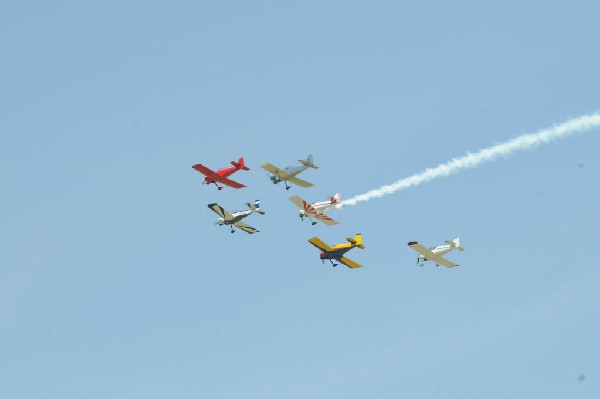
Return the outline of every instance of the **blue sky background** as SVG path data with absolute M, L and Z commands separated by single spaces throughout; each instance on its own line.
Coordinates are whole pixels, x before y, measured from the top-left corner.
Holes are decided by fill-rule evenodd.
M 339 191 L 346 199 L 453 158 L 600 109 L 598 1 L 392 2 L 282 2 L 24 1 L 0 5 L 0 138 L 1 216 L 0 241 L 0 397 L 13 398 L 385 398 L 596 398 L 600 391 L 597 229 L 600 219 L 600 131 L 579 135 L 332 214 L 341 224 L 334 227 L 301 223 L 287 196 L 297 194 L 312 202 Z M 316 235 L 332 245 L 362 231 L 366 250 L 353 250 L 349 256 L 366 267 L 358 270 L 322 265 L 307 239 Z M 283 168 L 312 153 L 319 168 L 302 175 L 317 186 L 309 189 L 274 187 L 258 165 L 267 160 Z M 459 234 L 466 251 L 449 255 L 461 268 L 416 267 L 416 255 L 405 243 L 415 239 L 432 246 Z M 267 214 L 247 219 L 262 232 L 250 235 L 213 226 L 216 216 L 205 206 L 213 201 L 232 211 L 257 198 Z M 244 155 L 251 170 L 234 176 L 249 187 L 237 190 L 201 186 L 201 176 L 190 167 L 197 162 L 217 169 Z

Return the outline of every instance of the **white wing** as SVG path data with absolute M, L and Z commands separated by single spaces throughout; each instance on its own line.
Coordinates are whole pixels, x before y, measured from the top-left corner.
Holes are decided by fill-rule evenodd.
M 319 213 L 314 217 L 323 223 L 327 225 L 332 226 L 340 223 L 338 222 L 326 215 L 322 213 Z

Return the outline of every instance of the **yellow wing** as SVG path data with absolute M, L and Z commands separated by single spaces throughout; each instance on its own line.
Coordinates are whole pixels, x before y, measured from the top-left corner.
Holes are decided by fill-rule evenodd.
M 267 162 L 264 163 L 259 166 L 267 171 L 277 176 L 283 180 L 288 178 L 290 175 L 286 173 L 286 172 Z
M 338 260 L 342 263 L 348 267 L 352 269 L 360 268 L 363 266 L 355 262 L 350 259 L 345 257 L 342 257 Z
M 314 237 L 308 240 L 312 245 L 323 251 L 329 252 L 333 251 L 333 249 L 323 242 L 323 241 L 316 237 Z

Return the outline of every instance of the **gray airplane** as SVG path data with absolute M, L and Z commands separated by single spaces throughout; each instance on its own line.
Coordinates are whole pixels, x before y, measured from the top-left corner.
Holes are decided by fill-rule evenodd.
M 253 213 L 265 214 L 260 208 L 260 201 L 256 200 L 253 204 L 247 203 L 249 210 L 237 211 L 230 213 L 216 203 L 209 204 L 207 207 L 219 215 L 219 219 L 214 223 L 220 226 L 227 225 L 231 226 L 231 233 L 235 233 L 234 226 L 250 234 L 258 232 L 254 227 L 250 226 L 243 222 L 241 220 Z
M 274 176 L 269 177 L 273 183 L 277 184 L 283 181 L 287 191 L 291 187 L 286 183 L 289 182 L 302 187 L 310 187 L 314 185 L 295 176 L 309 168 L 318 169 L 318 166 L 313 164 L 312 154 L 307 156 L 307 160 L 298 160 L 303 166 L 289 166 L 282 170 L 267 162 L 264 163 L 260 166 Z

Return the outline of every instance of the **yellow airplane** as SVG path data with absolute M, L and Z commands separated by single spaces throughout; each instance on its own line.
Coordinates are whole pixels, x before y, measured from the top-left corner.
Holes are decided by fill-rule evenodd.
M 344 254 L 353 248 L 358 247 L 364 250 L 365 246 L 362 243 L 362 236 L 359 232 L 354 238 L 347 238 L 348 244 L 338 244 L 331 247 L 318 238 L 314 237 L 308 240 L 314 246 L 321 250 L 320 257 L 323 263 L 326 258 L 332 263 L 333 267 L 338 265 L 332 260 L 336 260 L 350 268 L 354 269 L 362 267 L 361 265 L 345 257 Z

